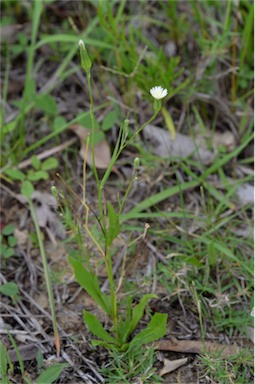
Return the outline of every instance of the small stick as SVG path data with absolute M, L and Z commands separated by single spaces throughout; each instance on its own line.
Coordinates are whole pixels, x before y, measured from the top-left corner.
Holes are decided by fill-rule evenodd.
M 77 137 L 73 137 L 73 138 L 68 140 L 61 144 L 55 147 L 40 153 L 37 156 L 38 159 L 42 160 L 56 153 L 61 151 L 69 146 L 70 146 L 75 143 L 78 139 Z M 22 169 L 27 167 L 27 166 L 31 165 L 31 159 L 26 159 L 28 160 L 25 160 L 18 165 L 18 169 Z

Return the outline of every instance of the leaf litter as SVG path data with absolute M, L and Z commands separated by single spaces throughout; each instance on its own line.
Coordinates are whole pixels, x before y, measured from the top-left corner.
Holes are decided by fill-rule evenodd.
M 212 164 L 217 154 L 217 148 L 223 146 L 229 151 L 233 150 L 235 147 L 235 142 L 234 135 L 229 131 L 222 133 L 215 133 L 210 141 L 211 141 L 212 151 L 207 143 L 207 139 L 210 140 L 206 136 L 198 135 L 194 138 L 180 133 L 176 133 L 174 139 L 170 132 L 150 124 L 145 127 L 143 131 L 143 135 L 146 143 L 152 153 L 163 158 L 167 158 L 174 157 L 177 161 L 187 157 L 192 156 L 193 159 L 198 160 L 207 165 Z
M 79 137 L 80 141 L 80 149 L 79 153 L 81 158 L 86 161 L 87 165 L 93 166 L 93 160 L 91 146 L 87 148 L 86 139 L 91 136 L 91 132 L 87 129 L 77 124 L 68 127 Z M 95 167 L 101 169 L 107 169 L 110 163 L 111 159 L 111 154 L 109 145 L 106 140 L 103 139 L 96 143 L 94 147 Z

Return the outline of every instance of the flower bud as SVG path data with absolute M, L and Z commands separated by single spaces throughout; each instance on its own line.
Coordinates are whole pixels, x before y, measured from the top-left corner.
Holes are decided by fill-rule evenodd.
M 139 167 L 140 163 L 140 160 L 137 156 L 134 160 L 134 163 L 133 164 L 135 169 L 137 169 Z
M 58 199 L 58 191 L 56 187 L 54 186 L 56 185 L 52 185 L 51 188 L 51 192 L 53 196 L 57 199 Z
M 81 66 L 87 74 L 88 72 L 89 74 L 92 63 L 88 54 L 87 50 L 83 41 L 83 40 L 80 39 L 79 42 L 79 46 L 81 61 Z

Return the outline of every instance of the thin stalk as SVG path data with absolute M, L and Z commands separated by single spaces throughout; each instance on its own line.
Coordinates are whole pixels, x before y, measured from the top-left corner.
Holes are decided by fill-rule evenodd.
M 32 77 L 32 71 L 34 59 L 36 39 L 43 5 L 43 3 L 39 1 L 34 1 L 33 7 L 33 11 L 32 20 L 33 20 L 32 27 L 32 34 L 30 47 L 28 49 L 28 56 L 26 68 L 26 75 L 23 95 L 21 107 L 21 118 L 19 122 L 20 131 L 19 140 L 19 145 L 18 150 L 21 150 L 24 143 L 25 132 L 24 130 L 25 112 L 30 84 L 30 80 Z
M 158 110 L 156 110 L 151 118 L 146 122 L 132 135 L 130 139 L 126 141 L 122 148 L 120 150 L 118 154 L 118 157 L 119 155 L 124 148 L 136 137 L 145 127 L 146 126 L 152 122 L 157 116 L 160 111 L 160 109 Z
M 137 175 L 137 170 L 135 170 L 134 174 L 130 182 L 123 198 L 122 197 L 122 202 L 121 202 L 118 214 L 120 215 L 122 211 L 127 198 L 129 194 L 131 188 L 135 179 L 136 179 Z
M 131 137 L 131 138 L 126 141 L 122 142 L 121 137 L 119 137 L 117 142 L 115 146 L 115 148 L 110 164 L 105 173 L 102 180 L 100 185 L 101 189 L 102 190 L 111 172 L 113 166 L 123 150 L 144 128 L 146 126 L 152 122 L 156 117 L 158 114 L 160 110 L 158 110 L 154 112 L 153 116 L 136 131 Z
M 60 354 L 60 341 L 58 329 L 57 324 L 55 305 L 53 291 L 50 277 L 50 273 L 47 261 L 47 259 L 42 239 L 42 235 L 38 222 L 33 202 L 29 197 L 28 201 L 31 214 L 34 224 L 39 245 L 44 272 L 44 276 L 46 284 L 49 300 L 51 312 L 53 327 L 55 342 L 58 357 Z
M 109 249 L 107 249 L 106 254 L 106 266 L 108 278 L 109 279 L 110 291 L 112 306 L 113 312 L 113 316 L 112 321 L 113 319 L 114 330 L 116 334 L 117 340 L 119 336 L 118 327 L 118 316 L 117 299 L 117 295 L 115 289 L 115 284 L 113 270 L 112 263 L 111 254 Z
M 95 124 L 94 105 L 92 92 L 91 81 L 91 76 L 90 72 L 91 71 L 87 72 L 87 78 L 89 95 L 90 101 L 90 112 L 92 127 L 91 141 L 92 151 L 92 157 L 93 169 L 97 184 L 98 194 L 98 202 L 99 206 L 100 218 L 102 221 L 102 225 L 105 230 L 105 223 L 103 206 L 102 189 L 101 187 L 95 162 Z

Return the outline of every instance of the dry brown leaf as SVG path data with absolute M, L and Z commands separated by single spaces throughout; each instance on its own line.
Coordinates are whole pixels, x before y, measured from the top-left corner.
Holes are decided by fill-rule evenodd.
M 110 163 L 111 159 L 111 155 L 110 148 L 106 140 L 102 140 L 95 145 L 94 150 L 95 162 L 96 168 L 105 169 L 107 169 Z M 89 147 L 87 151 L 86 150 L 86 139 L 90 132 L 85 128 L 77 124 L 75 124 L 69 127 L 78 137 L 79 137 L 81 145 L 79 153 L 83 160 L 84 160 L 86 155 L 86 163 L 91 166 L 93 165 L 91 148 Z
M 19 353 L 23 361 L 31 360 L 35 359 L 36 355 L 37 355 L 38 349 L 35 345 L 31 344 L 27 345 L 18 347 Z M 10 359 L 12 362 L 16 362 L 19 361 L 16 350 L 10 350 L 8 352 Z
M 35 210 L 38 221 L 39 226 L 45 229 L 51 240 L 55 245 L 56 243 L 55 237 L 60 237 L 58 238 L 64 239 L 66 235 L 64 228 L 57 215 L 54 211 L 58 205 L 57 201 L 54 196 L 46 192 L 34 191 L 31 197 L 33 202 L 35 206 Z M 18 194 L 17 197 L 22 203 L 26 203 L 27 199 L 22 195 Z
M 1 44 L 4 43 L 12 44 L 16 41 L 17 37 L 17 32 L 21 30 L 22 29 L 22 25 L 18 24 L 10 24 L 12 25 L 1 26 L 0 31 L 1 40 Z
M 144 128 L 143 133 L 146 141 L 148 141 L 151 146 L 152 153 L 163 158 L 167 158 L 171 156 L 183 158 L 192 155 L 195 159 L 199 160 L 205 164 L 209 164 L 213 162 L 215 155 L 211 151 L 207 149 L 202 147 L 201 143 L 196 144 L 193 139 L 185 135 L 177 133 L 173 140 L 170 132 L 159 128 L 153 125 L 148 125 Z
M 239 199 L 239 202 L 243 205 L 245 205 L 251 203 L 253 204 L 254 202 L 254 186 L 247 183 L 246 183 L 242 185 L 237 189 L 237 192 L 236 192 Z
M 55 239 L 55 235 L 56 236 L 62 239 L 65 237 L 65 232 L 64 228 L 55 212 L 51 209 L 56 209 L 58 205 L 55 197 L 48 193 L 38 191 L 34 191 L 32 195 L 32 199 L 35 205 L 35 209 L 38 222 L 40 227 L 47 229 L 48 234 L 50 233 Z
M 43 292 L 40 292 L 40 293 L 36 295 L 35 299 L 37 303 L 41 308 L 45 309 L 49 308 L 49 302 L 47 294 Z
M 221 147 L 219 146 L 224 146 L 229 152 L 233 150 L 235 148 L 236 144 L 235 138 L 232 132 L 228 131 L 222 133 L 218 132 L 215 132 L 213 135 L 212 140 L 212 144 L 214 148 Z
M 209 150 L 206 142 L 206 138 L 198 134 L 195 139 L 185 135 L 177 133 L 173 140 L 169 131 L 157 127 L 153 125 L 148 125 L 144 128 L 143 133 L 146 141 L 148 141 L 151 146 L 152 153 L 163 158 L 167 158 L 171 156 L 183 158 L 191 156 L 196 160 L 200 161 L 204 164 L 211 164 L 215 158 L 216 150 L 218 146 L 224 146 L 228 151 L 233 149 L 235 146 L 235 140 L 233 134 L 228 131 L 224 133 L 214 133 L 212 140 L 212 144 L 214 151 Z
M 163 359 L 163 363 L 164 365 L 162 369 L 160 370 L 159 375 L 162 376 L 175 370 L 188 362 L 188 358 L 181 358 L 183 359 L 171 360 L 167 359 Z
M 207 342 L 209 341 L 204 342 L 200 340 L 179 340 L 175 338 L 171 338 L 170 340 L 162 340 L 156 344 L 156 349 L 164 351 L 170 351 L 186 353 L 191 353 L 202 354 L 205 352 L 216 352 L 221 353 L 221 356 L 226 358 L 232 355 L 236 354 L 240 352 L 240 348 L 235 345 L 219 344 L 215 342 Z
M 254 345 L 254 328 L 253 327 L 249 327 L 248 325 L 247 329 L 247 333 L 248 331 L 249 338 L 253 343 Z
M 20 230 L 16 228 L 14 231 L 14 235 L 17 241 L 18 245 L 22 248 L 25 246 L 29 237 L 28 231 L 27 229 L 23 230 Z

